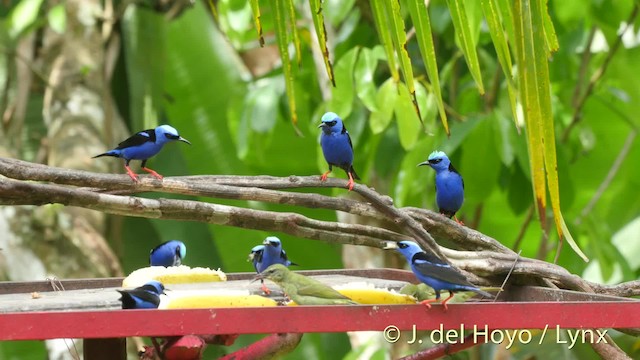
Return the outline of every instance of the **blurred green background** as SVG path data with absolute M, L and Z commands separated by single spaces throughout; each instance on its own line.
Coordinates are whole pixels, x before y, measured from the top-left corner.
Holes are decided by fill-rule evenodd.
M 165 176 L 208 174 L 266 175 L 318 175 L 327 169 L 319 147 L 317 126 L 324 111 L 335 111 L 344 119 L 355 148 L 354 166 L 364 183 L 393 198 L 397 207 L 414 206 L 435 209 L 434 171 L 415 167 L 435 149 L 445 150 L 466 181 L 465 203 L 458 215 L 466 224 L 512 247 L 519 237 L 523 256 L 552 260 L 558 238 L 554 228 L 547 229 L 547 240 L 532 209 L 532 189 L 524 128 L 519 133 L 514 123 L 506 86 L 478 1 L 465 0 L 487 94 L 480 96 L 458 46 L 446 1 L 438 0 L 428 2 L 444 100 L 447 105 L 451 137 L 445 135 L 415 38 L 409 40 L 407 50 L 412 61 L 423 125 L 419 123 L 406 93 L 395 89 L 367 0 L 324 0 L 323 7 L 337 87 L 330 87 L 321 58 L 311 52 L 314 37 L 308 2 L 294 0 L 301 43 L 301 63 L 293 66 L 299 137 L 294 129 L 285 90 L 285 81 L 274 33 L 272 2 L 260 2 L 266 47 L 260 49 L 249 2 L 242 0 L 215 0 L 216 17 L 206 1 L 196 1 L 191 8 L 186 1 L 142 1 L 137 3 L 86 1 L 7 0 L 0 7 L 0 112 L 3 116 L 0 155 L 47 163 L 57 155 L 52 147 L 55 119 L 51 120 L 52 101 L 48 94 L 56 57 L 79 29 L 95 29 L 102 58 L 100 68 L 85 67 L 68 82 L 94 84 L 92 74 L 105 72 L 102 92 L 114 111 L 99 127 L 124 131 L 96 129 L 95 136 L 103 141 L 95 151 L 104 151 L 134 132 L 168 122 L 194 145 L 170 145 L 148 164 Z M 558 264 L 592 281 L 615 283 L 637 279 L 640 266 L 640 148 L 637 143 L 640 78 L 635 73 L 640 62 L 637 5 L 633 0 L 594 0 L 590 2 L 549 1 L 549 11 L 561 46 L 549 59 L 562 210 L 574 238 L 592 261 L 587 265 L 565 245 Z M 187 265 L 221 268 L 226 272 L 253 271 L 246 254 L 268 235 L 280 236 L 290 257 L 304 269 L 342 268 L 342 247 L 286 235 L 197 223 L 110 216 L 103 227 L 98 227 L 120 261 L 125 274 L 148 264 L 147 251 L 162 241 L 179 238 L 188 245 Z M 307 334 L 289 359 L 356 359 L 363 354 L 374 359 L 390 358 L 388 346 L 374 342 L 352 349 L 345 334 Z M 518 359 L 548 356 L 572 359 L 597 357 L 587 345 L 571 350 L 547 342 L 542 346 L 521 346 L 510 350 L 509 356 Z M 46 356 L 41 343 L 0 343 L 0 359 L 41 359 Z M 316 219 L 337 220 L 333 212 L 237 201 L 219 202 L 257 209 L 295 211 Z M 577 123 L 564 135 L 575 115 L 579 95 L 605 62 L 611 62 L 585 103 Z M 505 351 L 499 346 L 485 345 L 452 358 L 496 358 Z M 230 348 L 209 347 L 207 359 L 254 341 L 260 336 L 243 336 Z M 628 354 L 638 356 L 638 342 L 632 337 L 619 335 L 614 338 Z M 95 159 L 115 172 L 124 173 L 120 159 Z M 344 197 L 343 188 L 320 192 Z M 631 25 L 623 37 L 617 34 L 631 19 Z M 346 178 L 339 169 L 332 176 Z M 411 350 L 395 349 L 395 356 Z M 80 163 L 91 164 L 91 160 L 77 158 Z M 383 256 L 373 249 L 370 256 Z M 78 124 L 94 121 L 80 118 Z M 13 279 L 4 269 L 4 279 Z

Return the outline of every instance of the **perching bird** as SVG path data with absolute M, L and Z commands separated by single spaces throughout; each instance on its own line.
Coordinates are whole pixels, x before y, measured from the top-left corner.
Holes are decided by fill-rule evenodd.
M 150 266 L 162 266 L 166 267 L 173 266 L 180 266 L 182 261 L 186 255 L 186 247 L 183 242 L 176 240 L 171 240 L 163 243 L 151 250 L 149 260 Z
M 285 266 L 281 264 L 275 264 L 270 266 L 258 275 L 254 280 L 263 279 L 268 279 L 274 282 L 280 286 L 286 295 L 298 305 L 325 305 L 348 304 L 358 304 L 347 297 L 341 294 L 332 288 L 312 278 L 308 277 L 292 272 Z
M 385 249 L 397 249 L 408 261 L 413 272 L 419 280 L 434 289 L 436 295 L 435 299 L 422 300 L 421 304 L 430 307 L 430 303 L 440 300 L 440 291 L 447 290 L 450 296 L 442 302 L 446 311 L 447 307 L 446 303 L 453 297 L 454 292 L 467 291 L 471 291 L 476 293 L 485 297 L 493 297 L 490 293 L 480 290 L 469 282 L 464 275 L 454 268 L 434 255 L 423 251 L 416 242 L 406 241 L 398 242 L 387 242 Z
M 249 260 L 252 262 L 257 273 L 260 273 L 273 264 L 281 264 L 285 266 L 297 265 L 289 260 L 282 246 L 280 239 L 271 235 L 265 239 L 262 244 L 254 247 L 249 255 Z M 270 293 L 269 289 L 264 285 L 264 281 L 261 281 L 263 291 L 268 294 Z
M 122 309 L 149 309 L 158 308 L 160 301 L 160 295 L 164 294 L 164 285 L 157 281 L 150 281 L 144 285 L 131 290 L 117 290 L 121 295 L 120 301 L 122 302 Z
M 354 179 L 360 180 L 353 167 L 353 146 L 348 132 L 339 116 L 332 112 L 326 112 L 321 119 L 321 124 L 317 127 L 322 128 L 321 141 L 321 146 L 325 159 L 329 166 L 329 170 L 321 175 L 321 181 L 326 181 L 328 174 L 332 172 L 332 167 L 336 166 L 344 170 L 347 174 L 349 178 L 347 186 L 349 190 L 352 190 L 354 185 Z
M 189 141 L 179 135 L 176 129 L 168 125 L 162 125 L 152 129 L 146 130 L 139 132 L 120 143 L 116 148 L 95 156 L 93 158 L 105 156 L 109 156 L 121 158 L 125 159 L 125 168 L 129 176 L 137 183 L 139 177 L 130 169 L 129 164 L 131 160 L 142 160 L 141 169 L 162 181 L 162 176 L 153 170 L 146 167 L 146 163 L 148 159 L 156 155 L 166 143 L 173 141 L 181 141 L 191 145 Z
M 436 171 L 435 183 L 436 191 L 436 202 L 440 212 L 449 218 L 454 217 L 456 222 L 461 223 L 455 216 L 456 212 L 461 208 L 464 200 L 464 182 L 462 176 L 453 166 L 445 153 L 441 151 L 434 151 L 429 156 L 427 161 L 418 164 L 417 166 L 428 165 Z

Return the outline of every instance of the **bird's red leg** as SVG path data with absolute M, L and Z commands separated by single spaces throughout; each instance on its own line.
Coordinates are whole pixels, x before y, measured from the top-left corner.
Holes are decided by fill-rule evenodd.
M 133 172 L 128 165 L 125 165 L 125 170 L 126 168 L 127 173 L 131 178 L 134 182 L 138 182 L 138 175 Z
M 163 176 L 159 174 L 155 171 L 146 167 L 143 166 L 141 169 L 147 172 L 151 175 L 160 180 L 164 179 L 163 178 Z
M 352 176 L 351 172 L 347 172 L 348 176 L 349 176 L 349 180 L 347 184 L 348 189 L 350 192 L 353 188 L 355 183 L 354 182 L 353 176 Z
M 454 213 L 454 215 L 454 220 L 459 224 L 464 226 L 464 224 L 461 220 L 460 221 Z
M 425 306 L 430 309 L 431 307 L 431 303 L 436 302 L 440 299 L 437 298 L 432 298 L 434 299 L 427 299 L 420 302 L 420 304 L 424 305 Z
M 264 282 L 262 282 L 261 287 L 262 290 L 265 294 L 270 295 L 271 293 L 271 292 L 267 287 Z
M 327 179 L 328 174 L 332 172 L 332 170 L 328 170 L 328 171 L 322 174 L 320 180 L 322 181 L 326 181 Z
M 444 307 L 445 311 L 449 310 L 448 309 L 446 302 L 447 303 L 452 297 L 453 299 L 454 294 L 453 292 L 449 292 L 449 294 L 450 294 L 448 298 L 447 298 L 441 303 Z

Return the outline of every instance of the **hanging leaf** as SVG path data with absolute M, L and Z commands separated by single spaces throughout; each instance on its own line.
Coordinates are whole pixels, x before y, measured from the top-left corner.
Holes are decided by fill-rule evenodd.
M 517 90 L 513 79 L 512 72 L 513 65 L 507 41 L 505 35 L 505 31 L 502 26 L 504 22 L 499 16 L 497 0 L 482 0 L 481 3 L 485 17 L 494 46 L 496 50 L 498 60 L 507 81 L 507 87 L 510 104 L 513 116 L 514 122 L 519 132 L 520 121 L 518 121 L 517 102 Z
M 416 118 L 418 116 L 412 108 L 412 99 L 406 85 L 402 83 L 398 84 L 399 95 L 395 104 L 394 110 L 398 125 L 400 143 L 405 150 L 411 150 L 415 145 L 420 133 L 420 120 Z
M 478 59 L 476 51 L 476 45 L 470 27 L 463 0 L 447 0 L 447 2 L 451 15 L 456 34 L 459 41 L 459 45 L 469 68 L 471 74 L 478 87 L 480 94 L 484 94 L 484 88 Z
M 296 53 L 296 59 L 299 67 L 301 63 L 301 58 L 300 41 L 296 21 L 296 17 L 295 8 L 292 0 L 284 0 L 287 8 L 289 17 L 288 22 L 290 30 L 287 34 L 290 34 L 295 47 Z
M 428 75 L 432 85 L 431 89 L 435 97 L 443 126 L 447 135 L 450 135 L 446 112 L 445 110 L 440 87 L 440 83 L 433 39 L 431 28 L 431 24 L 428 10 L 424 1 L 413 1 L 409 0 L 407 3 L 415 31 L 420 51 L 426 67 Z
M 545 225 L 546 191 L 545 173 L 549 187 L 549 191 L 557 230 L 561 241 L 565 235 L 571 247 L 584 261 L 589 260 L 579 248 L 569 233 L 561 213 L 560 205 L 553 117 L 551 110 L 550 85 L 545 34 L 544 35 L 540 4 L 538 0 L 516 0 L 514 4 L 514 27 L 516 38 L 522 40 L 515 42 L 519 86 L 522 98 L 527 134 L 527 140 L 535 200 L 542 227 Z
M 336 86 L 334 75 L 333 67 L 330 59 L 329 52 L 327 45 L 327 38 L 326 29 L 324 21 L 324 17 L 322 13 L 322 4 L 321 0 L 310 0 L 311 14 L 313 21 L 318 42 L 322 53 L 325 66 L 328 77 L 334 87 Z
M 253 14 L 256 30 L 258 34 L 259 39 L 260 47 L 264 47 L 265 42 L 264 40 L 262 26 L 260 18 L 261 16 L 259 5 L 259 0 L 250 0 L 250 2 Z
M 283 70 L 285 81 L 285 87 L 290 110 L 292 123 L 296 132 L 300 135 L 302 135 L 297 125 L 298 121 L 296 108 L 295 95 L 295 86 L 290 56 L 288 51 L 287 32 L 287 20 L 286 16 L 287 12 L 287 5 L 284 0 L 270 0 L 271 7 L 274 15 L 275 33 L 279 51 L 283 64 Z
M 398 55 L 400 66 L 404 79 L 404 81 L 410 94 L 414 109 L 420 122 L 422 122 L 422 120 L 415 93 L 415 87 L 411 62 L 407 49 L 407 42 L 404 21 L 400 9 L 399 0 L 395 0 L 391 1 L 385 1 L 385 10 L 388 16 L 391 27 L 392 39 L 396 54 Z
M 541 15 L 543 18 L 543 23 L 544 31 L 546 38 L 546 43 L 549 53 L 555 52 L 559 49 L 559 45 L 554 26 L 548 11 L 548 5 L 547 0 L 539 0 L 539 5 L 542 11 Z
M 396 83 L 399 82 L 399 73 L 397 68 L 393 43 L 391 36 L 391 31 L 389 22 L 387 18 L 385 4 L 386 0 L 371 0 L 371 6 L 374 17 L 374 22 L 387 57 L 387 60 L 392 77 Z

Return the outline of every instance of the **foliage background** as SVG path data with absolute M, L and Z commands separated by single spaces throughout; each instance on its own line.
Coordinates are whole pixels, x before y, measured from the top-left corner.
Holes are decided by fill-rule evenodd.
M 112 36 L 120 40 L 108 54 L 115 55 L 113 71 L 106 84 L 116 109 L 115 121 L 125 125 L 128 133 L 167 122 L 176 127 L 194 146 L 170 145 L 149 164 L 166 176 L 193 174 L 266 174 L 279 176 L 320 174 L 326 167 L 319 148 L 317 124 L 324 111 L 335 111 L 344 119 L 353 140 L 356 156 L 354 166 L 365 183 L 394 198 L 396 206 L 434 207 L 434 172 L 415 166 L 436 149 L 445 150 L 466 180 L 466 201 L 459 215 L 466 224 L 512 247 L 518 242 L 524 256 L 552 260 L 557 239 L 553 227 L 542 230 L 532 211 L 532 189 L 525 137 L 515 127 L 505 84 L 478 1 L 465 0 L 487 94 L 480 96 L 458 47 L 445 0 L 433 0 L 429 4 L 443 97 L 449 108 L 450 138 L 444 133 L 415 37 L 408 44 L 424 126 L 420 124 L 405 93 L 395 91 L 367 0 L 325 0 L 323 7 L 337 86 L 330 88 L 320 57 L 312 55 L 312 25 L 308 3 L 295 0 L 302 47 L 300 65 L 294 67 L 299 137 L 291 124 L 282 68 L 273 31 L 271 2 L 261 5 L 266 47 L 259 48 L 249 3 L 242 0 L 216 1 L 217 19 L 212 16 L 208 2 L 200 1 L 169 18 L 170 11 L 158 11 L 160 2 L 142 2 L 136 6 L 113 1 L 118 19 Z M 549 59 L 562 208 L 572 235 L 593 261 L 587 265 L 565 246 L 558 263 L 589 280 L 614 283 L 638 278 L 640 245 L 640 150 L 636 140 L 638 129 L 637 104 L 640 99 L 640 78 L 635 75 L 639 61 L 637 19 L 637 4 L 631 0 L 596 0 L 589 2 L 549 1 L 549 9 L 561 48 Z M 26 0 L 5 2 L 0 9 L 0 77 L 3 123 L 0 153 L 28 160 L 46 162 L 56 155 L 42 144 L 52 131 L 43 114 L 49 57 L 42 42 L 45 34 L 69 31 L 69 18 L 78 15 L 63 1 Z M 269 233 L 201 224 L 111 216 L 102 231 L 126 273 L 146 265 L 148 250 L 163 240 L 182 239 L 188 246 L 187 265 L 221 267 L 225 272 L 252 271 L 245 255 Z M 291 258 L 307 269 L 343 267 L 341 247 L 275 233 L 282 239 Z M 307 334 L 299 348 L 287 358 L 332 359 L 344 357 L 355 358 L 366 346 L 352 350 L 345 334 Z M 510 351 L 514 358 L 548 354 L 572 358 L 595 357 L 587 346 L 570 352 L 555 344 L 538 347 L 524 346 Z M 6 360 L 29 351 L 32 359 L 44 358 L 41 343 L 2 343 L 0 357 Z M 571 125 L 578 107 L 576 96 L 608 60 L 610 64 L 586 101 L 575 126 Z M 30 76 L 27 95 L 19 91 L 21 75 L 16 66 L 21 63 L 40 76 Z M 637 354 L 638 343 L 627 335 L 615 338 L 629 355 Z M 295 209 L 306 215 L 321 219 L 336 219 L 334 212 Z M 505 350 L 498 346 L 488 345 L 472 350 L 490 358 Z M 611 49 L 628 18 L 633 22 L 615 53 Z M 24 104 L 23 126 L 11 134 L 19 104 Z M 229 351 L 259 338 L 246 336 L 229 349 L 210 349 L 207 354 Z M 35 46 L 29 60 L 16 55 L 26 41 Z M 108 163 L 112 171 L 123 172 L 119 160 L 97 159 Z M 244 206 L 282 209 L 286 207 L 251 203 Z M 105 148 L 116 144 L 118 137 L 103 139 Z M 387 358 L 386 350 L 378 350 L 373 358 Z M 381 257 L 382 253 L 372 250 L 368 256 Z M 334 195 L 344 196 L 345 190 L 334 190 Z M 334 176 L 345 177 L 340 170 Z

